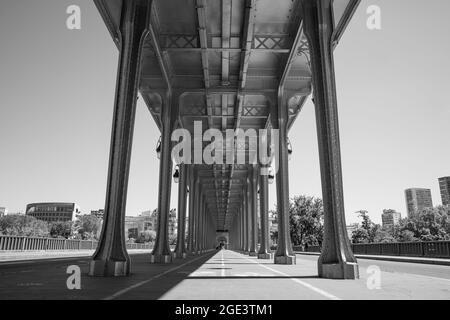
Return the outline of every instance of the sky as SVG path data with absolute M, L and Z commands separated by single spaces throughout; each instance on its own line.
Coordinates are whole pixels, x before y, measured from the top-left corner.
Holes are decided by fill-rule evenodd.
M 0 0 L 0 206 L 6 206 L 10 212 L 24 212 L 27 203 L 50 201 L 76 202 L 84 213 L 104 207 L 118 52 L 92 0 Z M 447 95 L 450 90 L 450 39 L 449 0 L 363 0 L 335 52 L 335 58 L 346 216 L 347 223 L 358 222 L 357 210 L 366 209 L 373 220 L 379 224 L 383 209 L 392 208 L 406 215 L 404 189 L 412 187 L 431 188 L 434 205 L 441 204 L 437 177 L 450 175 L 450 108 Z M 159 162 L 154 151 L 160 133 L 141 98 L 138 102 L 127 202 L 127 215 L 137 215 L 142 211 L 157 208 L 158 176 Z M 294 151 L 290 165 L 290 196 L 303 194 L 320 197 L 321 193 L 317 138 L 313 105 L 308 100 L 289 134 Z M 68 5 L 78 5 L 81 9 L 81 30 L 67 30 L 66 25 Z M 369 30 L 366 25 L 368 17 L 366 10 L 371 4 L 381 7 L 381 30 Z M 177 206 L 177 185 L 172 185 L 171 208 Z M 275 203 L 275 184 L 270 186 L 270 205 Z

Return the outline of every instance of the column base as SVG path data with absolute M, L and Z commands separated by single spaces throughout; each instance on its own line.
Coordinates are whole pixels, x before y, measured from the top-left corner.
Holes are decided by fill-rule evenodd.
M 183 252 L 181 253 L 174 253 L 174 257 L 180 259 L 185 259 L 187 257 L 187 253 Z
M 320 278 L 333 279 L 343 279 L 352 280 L 359 279 L 359 267 L 357 263 L 345 262 L 346 263 L 332 264 L 324 264 L 318 263 L 318 273 Z
M 292 265 L 296 264 L 296 256 L 275 256 L 274 262 L 275 264 Z
M 273 254 L 269 253 L 258 253 L 258 259 L 271 259 L 273 258 Z
M 154 255 L 152 254 L 150 257 L 150 263 L 155 264 L 167 264 L 172 263 L 173 257 L 173 255 L 172 254 L 168 255 L 158 255 L 160 254 Z
M 248 253 L 248 255 L 254 257 L 252 256 L 257 256 L 257 252 L 256 251 L 252 251 Z
M 89 266 L 89 275 L 99 277 L 113 277 L 128 276 L 130 272 L 130 267 L 131 265 L 129 261 L 116 261 L 106 260 L 108 261 L 102 260 L 91 260 Z

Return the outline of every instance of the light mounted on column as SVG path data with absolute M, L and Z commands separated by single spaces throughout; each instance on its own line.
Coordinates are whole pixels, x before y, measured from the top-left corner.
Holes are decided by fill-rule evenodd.
M 179 165 L 176 165 L 174 175 L 173 173 L 173 178 L 175 183 L 178 183 L 179 181 L 180 176 Z
M 291 160 L 293 151 L 292 148 L 292 146 L 289 138 L 287 138 L 287 144 L 288 160 Z
M 270 168 L 268 174 L 268 183 L 271 184 L 274 182 L 274 176 L 272 168 Z
M 161 137 L 160 137 L 157 144 L 156 148 L 157 158 L 160 159 L 161 155 Z

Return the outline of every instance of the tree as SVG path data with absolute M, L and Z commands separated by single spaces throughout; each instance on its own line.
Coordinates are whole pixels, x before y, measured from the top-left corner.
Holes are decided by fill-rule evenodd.
M 57 221 L 59 222 L 55 222 L 50 225 L 50 236 L 54 238 L 64 238 L 68 239 L 71 236 L 72 232 L 72 221 L 65 221 L 67 222 Z
M 169 245 L 175 245 L 177 241 L 177 236 L 176 234 L 172 234 L 170 235 L 169 236 Z
M 272 241 L 273 244 L 276 244 L 278 241 L 278 231 L 276 230 L 271 230 L 270 233 L 270 237 Z
M 396 240 L 401 242 L 418 241 L 435 241 L 450 240 L 450 231 L 449 218 L 450 208 L 441 206 L 434 208 L 428 208 L 421 211 L 416 218 L 406 218 L 401 220 L 399 226 L 394 227 L 393 235 Z
M 372 242 L 379 243 L 391 243 L 396 241 L 396 240 L 390 231 L 388 230 L 377 229 L 375 232 L 374 241 Z
M 96 240 L 99 238 L 99 234 L 101 230 L 102 222 L 101 218 L 94 215 L 78 215 L 76 220 L 73 226 L 74 233 L 78 233 L 81 237 L 81 239 L 86 240 Z
M 141 233 L 136 241 L 136 242 L 140 243 L 149 242 L 154 242 L 156 238 L 156 232 L 152 230 L 146 230 L 142 232 Z
M 361 227 L 352 232 L 352 242 L 355 243 L 369 243 L 369 235 L 368 231 L 364 228 Z
M 323 203 L 320 198 L 310 197 L 302 195 L 293 198 L 290 202 L 289 214 L 290 230 L 290 234 L 293 245 L 300 246 L 308 245 L 310 246 L 321 245 L 323 237 Z
M 37 219 L 31 216 L 23 215 L 15 214 L 17 215 L 8 215 L 0 218 L 0 234 L 5 235 L 17 236 L 38 237 L 45 237 L 49 235 L 49 228 L 47 223 L 43 221 Z
M 362 217 L 362 222 L 360 228 L 353 232 L 352 236 L 352 243 L 371 243 L 375 242 L 376 237 L 381 231 L 381 226 L 376 224 L 372 222 L 368 214 L 368 210 L 360 210 L 356 212 L 361 219 Z
M 398 240 L 401 242 L 414 242 L 418 240 L 418 239 L 414 237 L 414 233 L 412 231 L 408 230 L 403 230 L 402 232 L 401 230 Z

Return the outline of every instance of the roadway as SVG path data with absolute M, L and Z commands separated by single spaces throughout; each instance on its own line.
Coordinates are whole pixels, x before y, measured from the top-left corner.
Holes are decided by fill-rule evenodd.
M 230 300 L 274 300 L 283 299 L 290 300 L 333 299 L 387 299 L 391 300 L 404 299 L 450 299 L 450 267 L 446 266 L 359 259 L 361 279 L 353 281 L 331 280 L 318 278 L 316 268 L 317 256 L 297 255 L 297 264 L 292 266 L 275 265 L 269 260 L 260 260 L 227 250 L 208 253 L 183 260 L 177 258 L 172 265 L 150 265 L 148 253 L 132 254 L 132 276 L 122 278 L 95 278 L 87 276 L 89 258 L 84 257 L 0 263 L 0 299 L 128 299 L 213 300 L 217 299 Z M 66 280 L 69 276 L 66 271 L 69 265 L 78 265 L 81 269 L 81 290 L 67 290 Z

